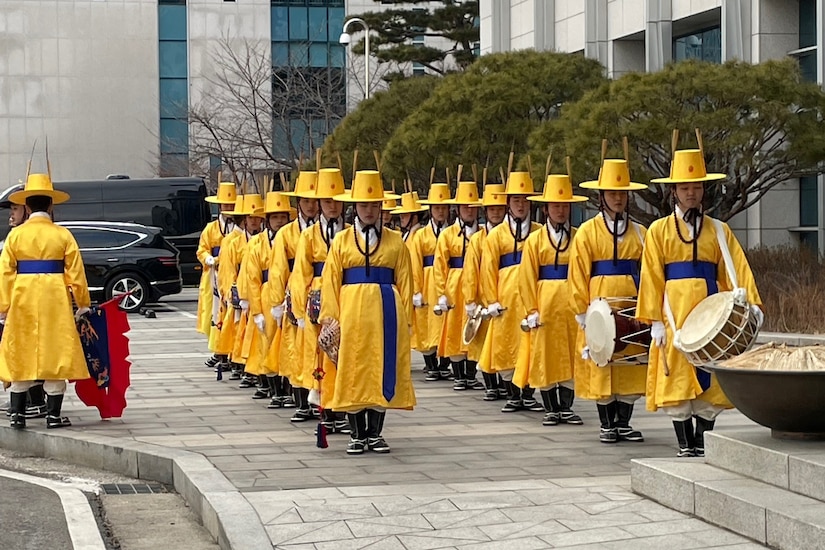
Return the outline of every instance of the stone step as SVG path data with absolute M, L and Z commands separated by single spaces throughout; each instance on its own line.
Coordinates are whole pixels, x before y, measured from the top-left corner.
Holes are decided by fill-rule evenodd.
M 796 493 L 813 498 L 825 503 L 825 442 L 819 441 L 787 440 L 773 438 L 765 427 L 751 430 L 739 430 L 727 433 L 715 431 L 706 434 L 706 463 Z
M 637 459 L 631 461 L 631 486 L 633 491 L 676 510 L 694 515 L 703 520 L 781 550 L 825 550 L 825 503 L 706 463 L 701 459 Z

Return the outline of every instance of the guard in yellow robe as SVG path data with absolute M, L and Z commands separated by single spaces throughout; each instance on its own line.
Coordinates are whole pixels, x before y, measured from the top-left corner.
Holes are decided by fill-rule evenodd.
M 401 205 L 392 211 L 393 215 L 398 217 L 402 238 L 411 256 L 411 264 L 414 252 L 415 234 L 422 229 L 421 216 L 428 211 L 429 207 L 421 204 L 416 191 L 401 194 Z M 424 330 L 419 330 L 418 323 L 418 316 L 415 312 L 411 318 L 412 327 L 411 336 L 411 348 L 420 352 L 429 351 L 426 347 L 426 335 Z M 418 269 L 413 268 L 413 288 L 424 288 L 424 269 L 422 264 Z M 425 362 L 424 373 L 429 372 L 428 363 Z
M 468 182 L 459 182 L 455 198 L 448 202 L 458 207 L 458 215 L 456 221 L 449 227 L 442 231 L 438 239 L 435 253 L 433 277 L 437 302 L 433 307 L 435 314 L 443 317 L 443 327 L 437 355 L 450 359 L 454 380 L 453 391 L 463 391 L 468 389 L 485 390 L 484 384 L 476 380 L 477 363 L 467 359 L 467 347 L 463 343 L 463 333 L 466 320 L 465 301 L 462 291 L 462 279 L 464 271 L 464 262 L 470 239 L 478 230 L 478 212 L 481 202 L 478 198 L 477 184 L 473 181 Z
M 354 179 L 351 193 L 340 195 L 336 199 L 355 204 L 355 223 L 334 239 L 324 269 L 320 320 L 323 324 L 336 319 L 340 326 L 340 339 L 335 387 L 330 405 L 334 410 L 347 411 L 352 432 L 347 454 L 361 454 L 368 449 L 378 453 L 387 453 L 391 451 L 382 434 L 386 409 L 412 409 L 416 403 L 410 370 L 410 318 L 412 314 L 412 275 L 410 258 L 400 233 L 381 227 L 381 202 L 386 198 L 378 171 L 358 171 Z
M 430 219 L 426 227 L 416 233 L 413 239 L 411 253 L 412 269 L 418 273 L 414 278 L 417 283 L 413 290 L 413 307 L 415 308 L 417 337 L 427 368 L 426 381 L 448 380 L 453 377 L 449 367 L 449 358 L 437 357 L 437 350 L 441 337 L 443 319 L 434 312 L 433 307 L 437 302 L 433 275 L 434 257 L 437 241 L 441 233 L 447 226 L 449 215 L 450 188 L 446 183 L 433 183 L 426 199 L 420 204 L 429 206 Z
M 207 202 L 219 205 L 220 212 L 217 219 L 207 224 L 201 234 L 196 255 L 202 267 L 202 273 L 199 286 L 197 321 L 197 331 L 208 336 L 212 330 L 217 330 L 217 325 L 220 317 L 220 298 L 217 287 L 217 261 L 223 239 L 231 230 L 234 222 L 231 217 L 224 213 L 233 209 L 237 196 L 235 184 L 231 182 L 220 182 L 218 186 L 217 195 L 205 198 Z M 214 368 L 227 361 L 227 357 L 214 354 L 205 363 L 207 367 Z
M 298 407 L 309 408 L 307 399 L 308 391 L 302 388 L 302 372 L 298 361 L 300 345 L 297 323 L 293 314 L 291 294 L 288 289 L 288 283 L 292 273 L 300 234 L 306 229 L 316 223 L 319 210 L 319 203 L 315 196 L 315 188 L 317 184 L 317 172 L 303 171 L 299 174 L 293 191 L 281 193 L 282 195 L 296 198 L 298 217 L 279 231 L 275 238 L 269 272 L 270 282 L 268 289 L 270 295 L 269 302 L 273 304 L 270 314 L 277 325 L 281 327 L 280 347 L 277 351 L 282 386 L 277 397 L 272 397 L 268 409 Z
M 520 330 L 521 312 L 518 284 L 518 267 L 521 261 L 523 247 L 530 233 L 540 229 L 540 225 L 531 221 L 530 214 L 531 208 L 527 197 L 535 194 L 532 178 L 528 172 L 512 172 L 508 178 L 505 191 L 507 197 L 508 213 L 503 223 L 492 230 L 484 240 L 482 252 L 481 277 L 482 294 L 490 320 L 482 353 L 482 361 L 490 361 L 481 369 L 500 374 L 509 395 L 501 412 L 513 412 L 523 409 L 539 412 L 545 409 L 535 400 L 533 388 L 521 389 L 512 382 L 514 372 L 519 361 L 527 361 L 529 356 L 529 336 Z
M 649 410 L 663 408 L 672 419 L 679 447 L 678 457 L 704 456 L 704 432 L 714 428 L 715 419 L 722 410 L 731 406 L 713 374 L 695 368 L 678 348 L 680 328 L 693 308 L 706 297 L 719 291 L 732 291 L 751 304 L 751 311 L 761 325 L 763 315 L 759 305 L 761 301 L 746 257 L 728 225 L 701 213 L 705 182 L 724 179 L 726 174 L 707 174 L 702 150 L 675 150 L 670 177 L 657 179 L 651 182 L 669 184 L 674 200 L 674 214 L 653 222 L 646 236 L 636 317 L 652 325 L 651 334 L 654 344 L 651 348 L 647 374 L 646 403 Z M 720 245 L 720 237 L 730 251 L 736 282 L 731 281 Z
M 387 228 L 392 229 L 398 229 L 397 224 L 397 216 L 392 212 L 398 208 L 397 200 L 393 199 L 389 199 L 382 202 L 382 225 Z
M 570 304 L 571 291 L 567 279 L 570 248 L 577 229 L 570 227 L 571 203 L 588 201 L 587 197 L 573 195 L 570 175 L 547 175 L 543 195 L 527 199 L 541 204 L 546 221 L 542 229 L 531 234 L 524 245 L 519 272 L 519 292 L 526 317 L 522 324 L 532 331 L 529 361 L 518 364 L 513 382 L 520 387 L 530 386 L 540 390 L 546 413 L 542 422 L 545 427 L 560 424 L 582 424 L 582 420 L 572 409 L 574 398 L 574 385 L 573 380 L 576 333 L 577 328 Z
M 277 396 L 280 388 L 278 357 L 277 351 L 280 339 L 280 328 L 271 319 L 267 323 L 265 312 L 269 312 L 272 306 L 269 302 L 268 281 L 269 267 L 273 250 L 273 243 L 278 231 L 289 222 L 295 211 L 290 207 L 289 200 L 278 192 L 268 192 L 263 208 L 256 210 L 252 215 L 265 219 L 265 230 L 253 237 L 249 242 L 241 271 L 245 273 L 246 278 L 244 299 L 249 302 L 249 319 L 246 328 L 242 355 L 246 358 L 246 372 L 258 376 L 258 389 L 252 397 L 254 399 L 264 399 Z M 270 354 L 270 349 L 276 349 L 275 353 Z
M 475 313 L 484 303 L 481 293 L 480 270 L 483 261 L 482 254 L 483 244 L 489 232 L 504 220 L 507 210 L 507 198 L 504 184 L 485 184 L 482 200 L 486 221 L 470 238 L 464 260 L 464 270 L 462 276 L 462 292 L 466 303 L 465 310 L 467 318 Z M 481 309 L 482 321 L 474 338 L 467 347 L 467 360 L 474 362 L 481 368 L 485 389 L 484 401 L 491 401 L 507 397 L 507 391 L 498 374 L 489 370 L 490 358 L 482 359 L 482 352 L 489 322 L 483 318 L 487 310 Z
M 219 338 L 219 349 L 228 355 L 232 371 L 230 375 L 230 380 L 240 380 L 245 362 L 242 353 L 242 346 L 248 313 L 248 302 L 242 299 L 245 277 L 241 275 L 241 268 L 249 239 L 260 231 L 262 219 L 252 215 L 254 211 L 262 205 L 262 198 L 256 194 L 238 195 L 235 208 L 226 215 L 232 215 L 235 221 L 235 229 L 224 239 L 219 256 L 218 285 L 223 301 L 226 305 Z M 240 387 L 251 387 L 257 381 L 250 376 L 245 376 Z
M 581 225 L 571 246 L 568 280 L 572 287 L 571 305 L 580 328 L 576 350 L 582 350 L 575 367 L 575 380 L 576 394 L 580 397 L 596 401 L 600 422 L 600 442 L 615 443 L 620 440 L 640 442 L 644 440 L 642 434 L 630 426 L 634 403 L 644 392 L 646 366 L 610 363 L 600 368 L 590 359 L 584 335 L 586 312 L 591 303 L 598 298 L 636 297 L 645 228 L 628 219 L 627 208 L 629 191 L 644 189 L 647 185 L 631 182 L 627 160 L 605 159 L 601 167 L 598 180 L 581 183 L 582 188 L 599 190 L 600 214 Z
M 321 298 L 321 274 L 331 245 L 336 236 L 348 226 L 343 219 L 343 203 L 334 198 L 346 192 L 343 177 L 339 169 L 320 169 L 317 182 L 315 198 L 319 201 L 321 211 L 319 222 L 301 234 L 296 252 L 294 268 L 289 284 L 294 308 L 294 312 L 302 343 L 296 359 L 302 372 L 300 379 L 301 387 L 308 392 L 313 389 L 321 390 L 323 415 L 321 422 L 330 433 L 348 431 L 348 423 L 342 412 L 336 416 L 323 400 L 330 392 L 324 392 L 313 374 L 323 357 L 318 348 L 318 336 L 320 328 L 318 322 Z M 310 408 L 299 406 L 291 419 L 292 422 L 303 422 L 314 418 Z M 325 384 L 334 384 L 334 369 L 327 369 L 328 375 Z
M 75 239 L 68 230 L 53 223 L 50 215 L 53 205 L 67 201 L 70 195 L 53 189 L 49 174 L 29 174 L 23 191 L 12 193 L 9 200 L 16 204 L 26 204 L 30 219 L 9 233 L 0 256 L 0 321 L 4 326 L 0 349 L 0 381 L 10 382 L 10 427 L 23 430 L 26 426 L 26 392 L 41 379 L 46 393 L 46 428 L 59 428 L 70 426 L 71 422 L 60 414 L 67 380 L 87 379 L 89 374 L 76 325 L 77 319 L 90 312 L 90 297 L 82 259 Z M 72 301 L 79 307 L 72 316 Z

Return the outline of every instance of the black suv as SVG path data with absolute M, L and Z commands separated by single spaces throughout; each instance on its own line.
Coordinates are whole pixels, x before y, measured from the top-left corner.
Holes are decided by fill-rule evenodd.
M 121 307 L 129 312 L 137 311 L 146 304 L 155 302 L 163 296 L 180 293 L 182 286 L 179 252 L 175 246 L 162 236 L 160 228 L 130 223 L 118 223 L 91 221 L 56 222 L 66 228 L 73 234 L 80 248 L 92 301 L 103 302 L 115 296 L 130 293 L 121 302 Z

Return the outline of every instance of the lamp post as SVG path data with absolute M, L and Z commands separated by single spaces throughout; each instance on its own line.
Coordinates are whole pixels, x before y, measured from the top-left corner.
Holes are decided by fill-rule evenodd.
M 366 22 L 362 19 L 357 17 L 353 17 L 345 21 L 339 40 L 339 43 L 345 46 L 349 45 L 351 42 L 351 36 L 348 31 L 348 29 L 352 23 L 358 23 L 364 28 L 365 34 L 365 59 L 364 98 L 369 99 L 369 69 L 370 47 L 370 29 Z

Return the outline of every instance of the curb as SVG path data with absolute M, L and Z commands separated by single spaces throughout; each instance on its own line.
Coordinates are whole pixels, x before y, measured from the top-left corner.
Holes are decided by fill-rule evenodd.
M 14 430 L 6 426 L 0 426 L 0 447 L 116 473 L 130 477 L 163 483 L 174 487 L 210 534 L 223 550 L 246 550 L 254 548 L 271 548 L 272 544 L 257 513 L 252 506 L 230 481 L 201 454 L 144 443 L 75 432 L 52 433 L 36 430 Z

